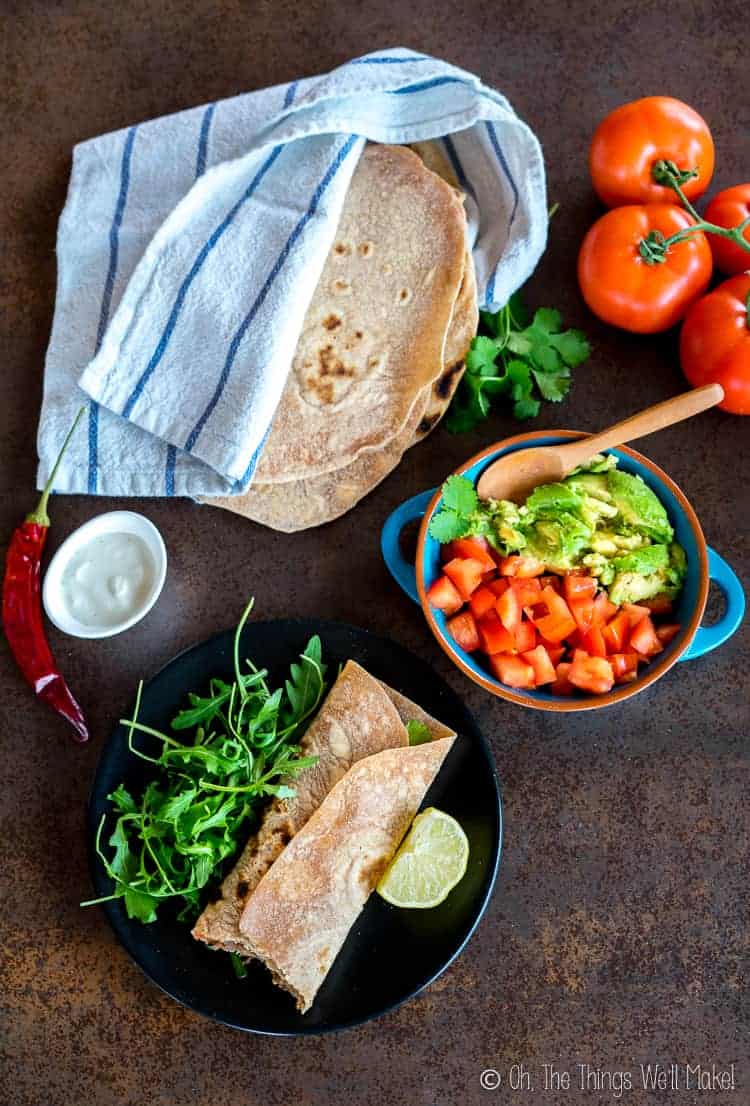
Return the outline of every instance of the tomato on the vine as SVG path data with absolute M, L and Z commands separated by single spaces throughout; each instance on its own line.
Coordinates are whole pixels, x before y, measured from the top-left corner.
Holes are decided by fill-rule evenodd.
M 738 415 L 750 415 L 750 274 L 742 274 L 727 280 L 691 307 L 686 317 L 680 336 L 680 357 L 684 375 L 694 387 L 717 381 L 724 388 L 725 398 L 719 406 L 724 410 Z
M 623 329 L 639 333 L 654 333 L 668 329 L 679 322 L 692 302 L 705 292 L 712 273 L 712 254 L 705 235 L 697 230 L 682 240 L 661 247 L 664 240 L 693 226 L 694 219 L 683 209 L 673 204 L 626 205 L 606 213 L 589 230 L 582 244 L 578 261 L 578 277 L 581 290 L 588 307 L 602 320 Z
M 723 190 L 711 199 L 705 210 L 704 219 L 719 226 L 729 228 L 737 226 L 750 219 L 750 183 L 744 183 Z M 740 273 L 750 269 L 750 252 L 745 251 L 741 246 L 727 239 L 712 234 L 709 240 L 716 266 L 723 272 L 729 275 Z M 743 236 L 750 244 L 750 221 L 743 232 Z
M 653 166 L 660 161 L 670 162 L 680 171 L 682 189 L 687 199 L 694 200 L 705 192 L 712 178 L 714 167 L 714 147 L 711 133 L 704 119 L 685 103 L 671 97 L 651 96 L 624 104 L 608 115 L 597 127 L 590 147 L 589 164 L 593 185 L 602 202 L 608 207 L 636 203 L 669 203 L 675 201 L 675 193 L 670 187 L 656 182 L 653 176 Z

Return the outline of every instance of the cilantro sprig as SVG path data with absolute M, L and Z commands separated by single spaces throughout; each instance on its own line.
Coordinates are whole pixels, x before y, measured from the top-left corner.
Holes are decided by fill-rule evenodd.
M 159 907 L 170 898 L 181 904 L 180 919 L 190 920 L 198 913 L 208 886 L 217 883 L 229 862 L 246 840 L 262 803 L 270 796 L 285 798 L 295 794 L 290 781 L 300 770 L 317 762 L 317 757 L 301 756 L 298 742 L 307 723 L 320 705 L 326 685 L 320 638 L 312 637 L 283 687 L 271 692 L 266 681 L 267 671 L 239 659 L 241 632 L 253 606 L 251 599 L 236 630 L 234 641 L 234 682 L 210 679 L 206 695 L 189 694 L 189 705 L 175 716 L 170 726 L 174 733 L 193 731 L 184 742 L 138 721 L 143 686 L 139 684 L 133 718 L 121 721 L 127 729 L 130 752 L 153 765 L 155 774 L 139 797 L 132 795 L 122 783 L 109 795 L 115 821 L 108 843 L 114 853 L 107 855 L 101 843 L 107 815 L 102 816 L 96 839 L 96 851 L 114 886 L 111 895 L 81 905 L 123 898 L 128 916 L 146 923 L 155 921 Z M 155 757 L 135 744 L 136 734 L 146 735 L 158 743 Z
M 560 402 L 568 393 L 571 382 L 571 370 L 584 362 L 590 354 L 590 345 L 581 331 L 572 329 L 564 330 L 560 312 L 551 308 L 539 308 L 530 320 L 519 294 L 515 293 L 497 313 L 480 312 L 480 333 L 474 338 L 466 358 L 466 370 L 448 413 L 445 426 L 455 434 L 471 429 L 488 415 L 492 403 L 498 396 L 510 400 L 514 417 L 521 421 L 538 415 L 541 400 Z

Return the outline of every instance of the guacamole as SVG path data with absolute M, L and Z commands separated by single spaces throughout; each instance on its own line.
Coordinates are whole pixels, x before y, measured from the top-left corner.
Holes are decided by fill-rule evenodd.
M 474 492 L 470 513 L 468 489 L 461 509 L 446 507 L 433 521 L 432 534 L 441 541 L 448 540 L 447 525 L 460 523 L 465 535 L 482 535 L 503 556 L 518 554 L 543 562 L 547 571 L 561 573 L 581 567 L 597 578 L 614 604 L 635 603 L 663 594 L 673 599 L 679 593 L 687 570 L 684 549 L 674 541 L 674 533 L 663 504 L 641 478 L 618 470 L 614 455 L 599 455 L 560 482 L 538 486 L 521 507 L 509 501 L 478 501 Z M 454 494 L 461 492 L 455 485 Z

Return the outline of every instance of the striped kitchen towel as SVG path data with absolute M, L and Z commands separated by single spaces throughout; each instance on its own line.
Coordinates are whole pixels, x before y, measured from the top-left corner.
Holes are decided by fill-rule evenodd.
M 440 137 L 475 215 L 474 253 L 481 303 L 497 307 L 530 275 L 545 246 L 547 222 L 543 160 L 537 139 L 504 98 L 473 75 L 429 56 L 398 48 L 355 59 L 328 74 L 240 96 L 93 139 L 75 147 L 70 187 L 58 230 L 58 285 L 38 438 L 40 487 L 46 479 L 61 441 L 82 401 L 89 404 L 85 430 L 76 434 L 58 477 L 55 490 L 113 495 L 217 495 L 239 491 L 249 484 L 282 391 L 303 319 L 332 241 L 348 184 L 366 140 L 398 144 Z

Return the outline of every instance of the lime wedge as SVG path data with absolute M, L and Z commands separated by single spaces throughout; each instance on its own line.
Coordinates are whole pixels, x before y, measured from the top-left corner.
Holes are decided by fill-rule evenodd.
M 388 902 L 397 907 L 423 909 L 435 907 L 443 901 L 465 874 L 469 855 L 469 843 L 461 826 L 454 818 L 435 808 L 428 808 L 416 817 L 407 835 L 377 886 L 378 893 Z

